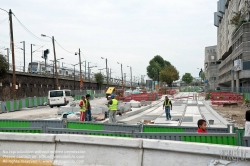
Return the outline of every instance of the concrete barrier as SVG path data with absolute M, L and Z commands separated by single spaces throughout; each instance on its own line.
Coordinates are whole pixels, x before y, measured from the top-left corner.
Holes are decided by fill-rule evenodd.
M 6 165 L 6 166 L 14 164 L 15 165 L 20 165 L 26 163 L 27 166 L 32 165 L 36 165 L 40 166 L 45 165 L 45 166 L 50 165 L 52 165 L 54 157 L 55 151 L 55 135 L 45 134 L 29 134 L 9 133 L 1 133 L 0 136 L 0 165 Z
M 24 160 L 27 162 L 38 162 L 34 165 L 70 165 L 75 166 L 79 165 L 84 166 L 89 165 L 118 166 L 149 166 L 153 165 L 162 166 L 168 165 L 175 166 L 186 165 L 184 166 L 202 165 L 200 166 L 207 165 L 211 166 L 218 165 L 226 165 L 235 166 L 233 165 L 249 166 L 250 154 L 250 149 L 247 147 L 241 147 L 196 143 L 191 143 L 174 141 L 154 140 L 107 137 L 101 137 L 81 135 L 59 134 L 31 134 L 9 133 L 0 133 L 0 165 L 11 165 L 6 161 L 11 162 Z

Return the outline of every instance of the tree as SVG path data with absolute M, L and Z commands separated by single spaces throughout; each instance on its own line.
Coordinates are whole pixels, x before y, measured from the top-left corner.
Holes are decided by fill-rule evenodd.
M 2 55 L 0 53 L 0 79 L 3 79 L 7 74 L 8 69 L 9 65 L 7 61 L 6 62 L 6 58 Z
M 168 86 L 171 86 L 174 80 L 175 81 L 179 79 L 179 73 L 175 67 L 171 65 L 166 67 L 165 68 L 165 69 L 160 72 L 160 79 L 162 82 L 166 82 Z
M 193 78 L 191 74 L 189 73 L 185 73 L 182 77 L 182 81 L 184 81 L 188 86 L 193 80 Z
M 205 78 L 205 73 L 203 71 L 201 75 L 201 80 L 204 81 L 206 77 Z
M 149 66 L 147 66 L 147 73 L 148 77 L 154 80 L 158 80 L 159 72 L 165 68 L 166 66 L 170 66 L 171 64 L 171 63 L 163 59 L 160 55 L 155 55 L 157 56 L 153 56 L 155 57 L 149 61 Z
M 95 79 L 98 85 L 98 88 L 101 89 L 102 84 L 103 86 L 104 79 L 103 75 L 100 73 L 96 73 L 95 75 Z

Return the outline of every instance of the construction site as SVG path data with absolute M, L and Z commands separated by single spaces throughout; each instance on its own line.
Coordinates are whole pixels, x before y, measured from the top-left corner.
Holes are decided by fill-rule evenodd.
M 238 149 L 244 155 L 239 157 L 245 160 L 238 161 L 242 165 L 249 165 L 250 153 L 249 149 L 250 145 L 250 138 L 244 135 L 244 113 L 247 108 L 243 108 L 244 99 L 242 95 L 235 94 L 227 92 L 215 92 L 211 93 L 197 92 L 179 92 L 179 89 L 160 89 L 154 92 L 148 92 L 139 88 L 135 91 L 124 91 L 110 86 L 102 97 L 93 95 L 90 101 L 91 105 L 92 118 L 92 122 L 83 122 L 79 121 L 80 116 L 79 109 L 80 96 L 76 96 L 74 101 L 65 106 L 51 108 L 43 105 L 24 108 L 22 110 L 9 112 L 3 109 L 0 118 L 0 130 L 2 133 L 0 137 L 0 144 L 3 150 L 0 154 L 2 156 L 0 159 L 1 165 L 8 165 L 10 162 L 24 160 L 28 162 L 35 162 L 32 158 L 33 154 L 41 145 L 45 146 L 46 151 L 51 150 L 54 157 L 48 153 L 47 155 L 40 158 L 34 157 L 36 165 L 39 165 L 37 161 L 45 163 L 48 165 L 56 165 L 60 163 L 64 165 L 72 164 L 89 165 L 96 163 L 95 165 L 150 165 L 153 163 L 149 159 L 150 155 L 159 156 L 173 156 L 177 155 L 182 157 L 190 166 L 195 164 L 189 159 L 199 154 L 204 160 L 194 161 L 200 165 L 207 163 L 214 165 L 217 163 L 236 165 L 235 161 L 227 158 L 230 157 L 230 153 L 222 154 L 221 150 L 232 151 Z M 112 94 L 115 94 L 115 98 L 119 101 L 116 119 L 117 123 L 108 123 L 109 119 L 108 112 L 107 97 Z M 65 160 L 66 154 L 59 155 L 59 151 L 67 152 L 72 150 L 77 151 L 84 151 L 84 159 L 80 159 Z M 166 120 L 166 114 L 163 108 L 163 103 L 166 95 L 172 101 L 171 120 Z M 133 160 L 111 160 L 107 157 L 109 150 L 121 157 L 118 153 L 128 153 Z M 16 152 L 19 148 L 28 147 L 29 152 L 13 156 L 3 152 L 9 150 L 10 144 L 15 144 L 19 145 L 10 149 Z M 197 120 L 204 119 L 207 123 L 207 133 L 203 134 L 197 133 Z M 158 164 L 163 165 L 169 163 L 161 158 L 157 158 L 164 164 Z M 212 149 L 205 152 L 201 149 Z M 171 165 L 180 165 L 175 163 L 171 162 Z M 43 142 L 46 136 L 47 143 Z M 83 146 L 76 146 L 73 144 L 79 144 Z M 2 103 L 2 107 L 7 104 Z

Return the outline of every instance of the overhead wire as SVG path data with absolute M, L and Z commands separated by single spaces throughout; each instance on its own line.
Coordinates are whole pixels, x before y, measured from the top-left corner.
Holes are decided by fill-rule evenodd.
M 72 52 L 67 50 L 63 47 L 61 46 L 57 40 L 55 40 L 58 45 L 65 51 L 69 53 L 74 53 L 76 52 Z
M 46 42 L 51 42 L 46 40 L 40 38 L 35 35 L 27 28 L 26 29 L 26 25 L 25 27 L 22 22 L 18 19 L 14 13 L 13 14 L 15 18 L 24 29 L 32 36 L 38 40 Z

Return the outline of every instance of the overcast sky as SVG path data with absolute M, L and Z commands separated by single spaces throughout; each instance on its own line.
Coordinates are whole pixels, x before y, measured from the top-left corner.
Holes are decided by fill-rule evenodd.
M 54 36 L 57 41 L 64 49 L 56 44 L 56 50 L 57 58 L 64 58 L 63 62 L 69 67 L 72 64 L 78 63 L 79 59 L 73 54 L 80 48 L 83 54 L 82 59 L 92 63 L 89 65 L 97 65 L 94 71 L 105 67 L 105 60 L 100 57 L 108 58 L 108 67 L 114 69 L 112 75 L 120 76 L 120 66 L 116 63 L 122 61 L 124 73 L 127 73 L 127 81 L 130 74 L 128 66 L 132 66 L 133 72 L 133 76 L 146 75 L 146 68 L 150 59 L 156 55 L 160 55 L 166 60 L 171 62 L 179 71 L 181 76 L 187 72 L 191 73 L 194 77 L 198 77 L 199 68 L 203 68 L 204 56 L 204 47 L 209 46 L 216 45 L 217 41 L 217 29 L 213 24 L 213 14 L 217 9 L 217 0 L 129 0 L 34 0 L 0 0 L 0 8 L 7 10 L 12 9 L 12 11 L 25 27 L 37 37 L 30 35 L 20 24 L 13 15 L 13 21 L 16 61 L 17 66 L 23 66 L 23 53 L 18 47 L 24 47 L 20 41 L 26 41 L 26 65 L 30 60 L 30 48 L 31 43 L 36 45 L 33 50 L 38 49 L 41 45 L 45 49 L 50 49 L 49 60 L 53 60 L 52 43 L 50 39 L 41 37 L 41 33 L 50 36 Z M 9 47 L 9 26 L 6 12 L 0 10 L 0 52 L 5 53 L 2 47 Z M 44 61 L 41 57 L 42 52 L 34 52 L 33 61 Z

